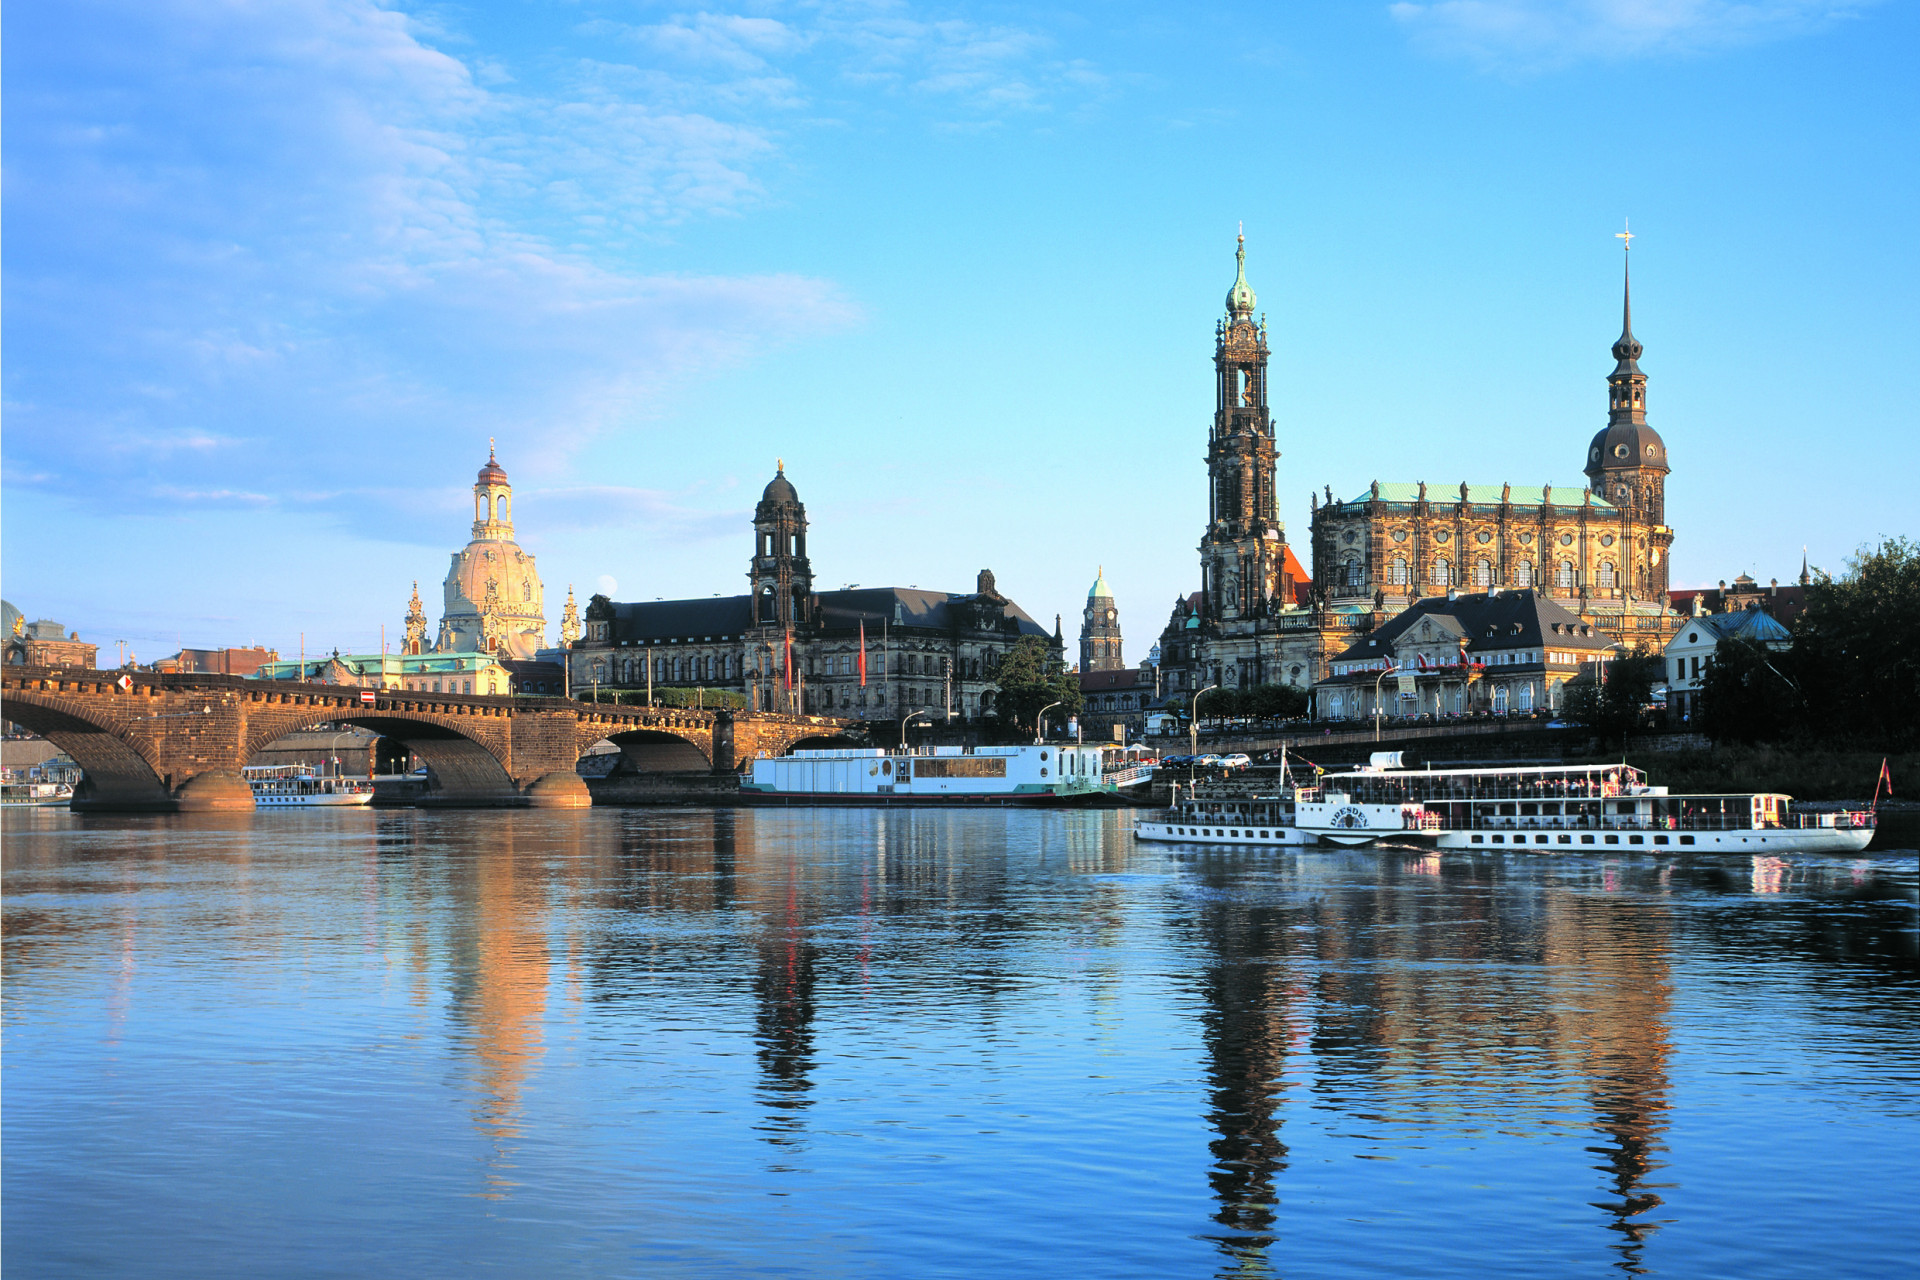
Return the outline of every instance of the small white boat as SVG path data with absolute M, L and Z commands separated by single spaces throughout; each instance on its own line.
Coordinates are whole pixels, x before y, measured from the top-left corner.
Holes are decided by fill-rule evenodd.
M 1183 794 L 1176 788 L 1173 807 L 1148 811 L 1137 820 L 1133 829 L 1137 839 L 1187 843 L 1274 847 L 1315 845 L 1319 837 L 1300 830 L 1296 824 L 1296 801 L 1283 750 L 1278 779 L 1269 780 L 1258 777 L 1224 778 L 1196 783 Z
M 324 777 L 305 766 L 250 766 L 243 771 L 252 790 L 257 807 L 365 806 L 371 803 L 375 789 L 370 781 L 337 777 Z
M 73 797 L 73 787 L 64 783 L 40 782 L 0 782 L 0 807 L 49 807 L 70 805 Z

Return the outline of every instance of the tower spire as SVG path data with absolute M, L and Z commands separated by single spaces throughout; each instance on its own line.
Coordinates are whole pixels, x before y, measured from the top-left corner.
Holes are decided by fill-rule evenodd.
M 1256 296 L 1245 278 L 1245 260 L 1243 223 L 1237 238 L 1236 257 L 1236 279 L 1226 298 L 1226 306 L 1230 315 L 1236 318 L 1250 317 L 1256 305 Z

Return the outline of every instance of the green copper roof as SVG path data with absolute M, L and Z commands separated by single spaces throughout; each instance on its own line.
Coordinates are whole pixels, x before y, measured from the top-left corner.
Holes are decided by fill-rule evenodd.
M 1099 570 L 1095 581 L 1088 593 L 1088 598 L 1112 598 L 1113 594 L 1104 577 L 1103 565 Z
M 1236 260 L 1237 268 L 1236 279 L 1226 298 L 1228 312 L 1235 314 L 1251 314 L 1256 304 L 1256 295 L 1246 280 L 1244 270 L 1245 253 L 1244 246 L 1244 235 L 1239 240 L 1236 252 Z
M 1512 506 L 1544 506 L 1546 489 L 1551 488 L 1552 504 L 1556 507 L 1578 507 L 1583 505 L 1585 484 L 1565 486 L 1534 486 L 1512 485 L 1507 500 Z M 1420 498 L 1419 483 L 1381 482 L 1378 487 L 1379 501 L 1411 504 Z M 1469 484 L 1467 500 L 1471 504 L 1500 505 L 1506 487 L 1502 485 Z M 1434 505 L 1447 505 L 1459 503 L 1461 496 L 1459 485 L 1430 484 L 1427 488 L 1427 501 Z M 1350 501 L 1365 504 L 1375 496 L 1370 488 L 1362 491 Z M 1594 493 L 1591 506 L 1598 509 L 1611 509 L 1613 505 Z

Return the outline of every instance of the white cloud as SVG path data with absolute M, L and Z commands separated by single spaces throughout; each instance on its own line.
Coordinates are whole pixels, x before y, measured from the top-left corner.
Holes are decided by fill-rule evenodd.
M 1492 68 L 1538 70 L 1578 61 L 1703 51 L 1800 34 L 1856 13 L 1876 0 L 1436 0 L 1420 3 L 1410 1 L 1388 5 L 1389 11 L 1417 42 L 1439 53 L 1463 56 Z

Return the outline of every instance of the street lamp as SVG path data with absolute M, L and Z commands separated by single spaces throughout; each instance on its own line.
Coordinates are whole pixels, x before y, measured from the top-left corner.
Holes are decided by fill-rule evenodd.
M 1386 675 L 1397 671 L 1398 667 L 1390 663 L 1384 667 L 1376 678 L 1375 684 L 1374 715 L 1376 731 L 1376 743 L 1381 742 L 1381 683 Z
M 1064 704 L 1060 701 L 1056 701 L 1042 708 L 1036 717 L 1036 745 L 1044 742 L 1044 717 L 1047 711 Z
M 905 731 L 909 723 L 918 716 L 930 716 L 930 710 L 922 709 L 912 712 L 900 721 L 900 745 L 903 753 L 905 749 Z
M 1199 719 L 1198 710 L 1200 698 L 1207 692 L 1219 688 L 1217 683 L 1205 687 L 1196 692 L 1190 704 L 1190 755 L 1198 755 L 1197 740 Z

